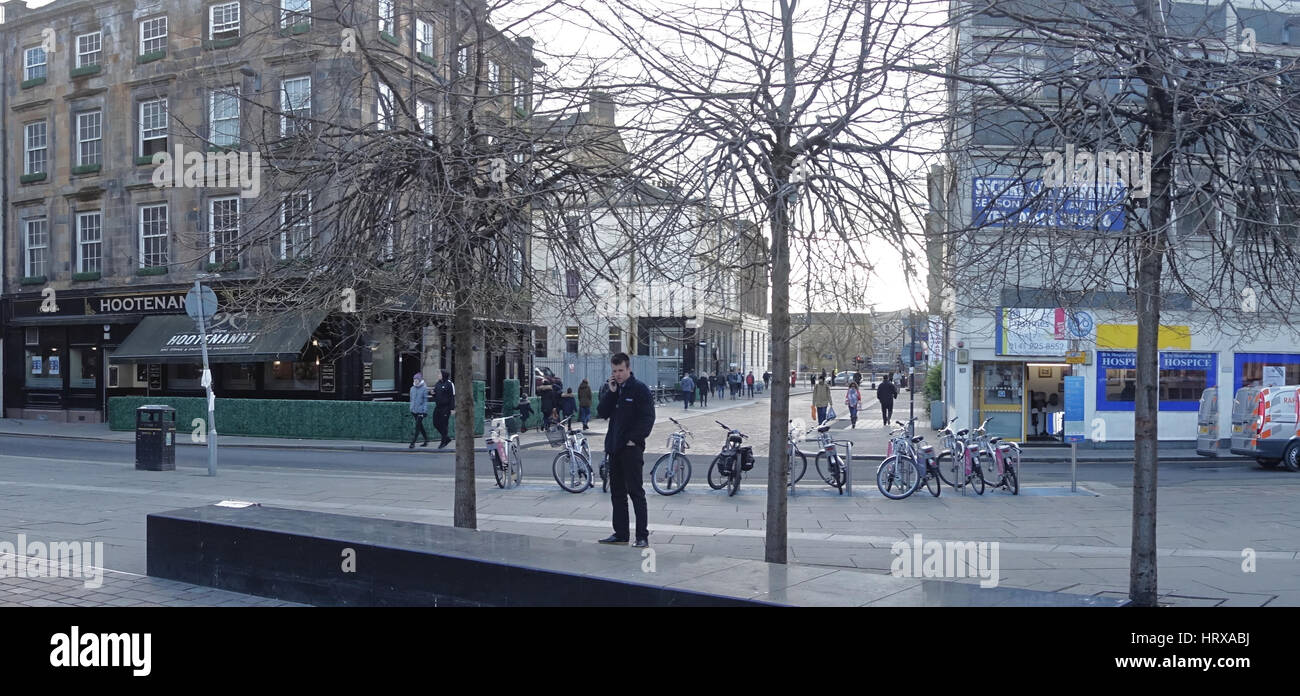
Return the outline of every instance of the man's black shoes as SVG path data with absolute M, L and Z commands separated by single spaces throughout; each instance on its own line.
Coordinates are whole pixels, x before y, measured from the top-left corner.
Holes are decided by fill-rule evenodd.
M 599 540 L 599 543 L 612 544 L 626 544 L 629 540 L 626 538 L 620 538 L 616 535 L 612 535 L 610 536 Z
M 638 548 L 645 548 L 649 547 L 648 538 L 642 538 L 636 540 L 632 545 L 633 547 Z

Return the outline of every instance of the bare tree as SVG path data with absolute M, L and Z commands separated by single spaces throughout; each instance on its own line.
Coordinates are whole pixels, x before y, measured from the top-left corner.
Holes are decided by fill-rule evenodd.
M 905 161 L 911 133 L 943 117 L 930 114 L 909 117 L 910 75 L 895 68 L 924 56 L 938 38 L 909 15 L 920 4 L 894 0 L 879 3 L 833 2 L 812 5 L 794 0 L 780 0 L 769 7 L 737 2 L 710 4 L 618 0 L 605 6 L 573 5 L 622 46 L 632 61 L 620 71 L 624 103 L 641 107 L 626 126 L 631 149 L 691 196 L 706 199 L 725 219 L 753 221 L 767 232 L 767 254 L 735 267 L 761 267 L 770 274 L 772 293 L 771 336 L 773 374 L 787 375 L 790 358 L 792 266 L 806 262 L 821 276 L 840 276 L 855 265 L 866 266 L 867 244 L 874 239 L 905 245 L 908 228 L 917 224 L 907 210 L 908 200 L 923 198 L 924 176 L 917 162 Z M 784 378 L 773 381 L 765 559 L 786 563 L 788 383 Z
M 950 203 L 944 274 L 959 287 L 957 314 L 980 312 L 1032 295 L 1041 306 L 1098 309 L 1137 317 L 1135 442 L 1130 597 L 1136 605 L 1157 603 L 1156 517 L 1158 412 L 1161 389 L 1158 341 L 1162 315 L 1172 310 L 1239 337 L 1252 327 L 1286 325 L 1299 307 L 1293 266 L 1300 214 L 1300 120 L 1295 59 L 1263 48 L 1254 33 L 1274 21 L 1259 8 L 1223 12 L 1219 6 L 1132 0 L 1082 0 L 1052 4 L 1005 0 L 968 3 L 954 14 L 953 31 L 959 35 L 949 77 L 956 125 L 948 144 Z M 970 217 L 956 211 L 956 201 L 968 201 L 972 185 L 979 203 Z

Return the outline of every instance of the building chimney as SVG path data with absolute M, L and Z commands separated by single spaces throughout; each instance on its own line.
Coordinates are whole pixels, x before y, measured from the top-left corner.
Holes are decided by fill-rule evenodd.
M 590 109 L 591 121 L 599 125 L 615 126 L 616 105 L 608 92 L 592 90 L 590 94 Z

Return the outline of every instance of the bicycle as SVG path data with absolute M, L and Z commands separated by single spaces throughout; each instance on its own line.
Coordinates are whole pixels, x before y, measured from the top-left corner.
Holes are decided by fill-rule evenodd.
M 1005 442 L 999 437 L 989 437 L 985 428 L 987 421 L 976 431 L 975 436 L 982 447 L 981 456 L 987 455 L 992 459 L 994 466 L 989 467 L 990 474 L 996 471 L 998 479 L 996 483 L 989 480 L 988 484 L 993 488 L 1001 488 L 1007 490 L 1013 495 L 1018 495 L 1019 487 L 1018 472 L 1021 456 L 1021 450 L 1018 444 L 1010 442 Z
M 594 473 L 590 464 L 590 451 L 584 432 L 572 427 L 572 415 L 557 423 L 553 428 L 546 431 L 548 440 L 552 446 L 564 446 L 564 451 L 558 453 L 553 461 L 553 477 L 563 490 L 572 493 L 581 493 L 594 486 Z M 607 490 L 607 465 L 601 464 L 602 490 Z
M 838 453 L 837 446 L 829 432 L 832 420 L 828 419 L 814 428 L 818 434 L 818 449 L 814 457 L 814 465 L 819 475 L 825 483 L 837 489 L 842 496 L 847 479 L 847 464 Z M 806 458 L 803 463 L 803 468 L 806 472 Z M 802 457 L 807 454 L 799 452 Z M 799 477 L 802 478 L 802 470 Z
M 503 488 L 516 487 L 522 482 L 522 465 L 519 454 L 519 434 L 508 435 L 505 418 L 494 418 L 491 422 L 491 427 L 485 439 L 488 446 L 493 471 L 498 487 Z
M 715 491 L 730 486 L 729 496 L 734 496 L 738 491 L 741 480 L 742 471 L 752 470 L 754 463 L 752 447 L 741 447 L 742 442 L 749 437 L 740 431 L 715 420 L 723 429 L 727 430 L 727 437 L 722 450 L 715 458 L 711 464 L 706 477 L 708 485 Z
M 790 420 L 791 427 L 788 432 L 788 444 L 789 448 L 788 465 L 788 486 L 793 486 L 799 482 L 805 474 L 807 469 L 807 456 L 811 454 L 815 457 L 817 452 L 805 452 L 799 449 L 798 444 L 799 440 L 815 430 L 811 428 L 806 430 L 802 428 L 802 419 L 798 422 Z
M 918 475 L 916 446 L 924 437 L 914 437 L 910 435 L 915 419 L 911 420 L 908 426 L 896 421 L 901 427 L 891 431 L 886 454 L 879 467 L 876 475 L 878 489 L 887 498 L 893 500 L 905 499 L 914 493 L 922 483 L 922 477 Z
M 678 426 L 678 431 L 669 435 L 668 441 L 669 453 L 662 456 L 656 461 L 651 470 L 651 480 L 654 490 L 661 495 L 670 496 L 681 492 L 689 482 L 692 471 L 689 459 L 684 453 L 688 448 L 692 434 L 673 418 L 668 419 Z

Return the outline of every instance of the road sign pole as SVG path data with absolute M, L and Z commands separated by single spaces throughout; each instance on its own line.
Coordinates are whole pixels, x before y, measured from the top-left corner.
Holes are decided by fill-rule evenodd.
M 208 476 L 216 476 L 217 470 L 217 432 L 214 413 L 215 399 L 212 387 L 212 379 L 210 370 L 206 332 L 206 317 L 204 311 L 198 311 L 197 318 L 199 327 L 203 366 L 203 381 L 206 391 L 208 410 L 207 422 L 208 426 L 207 444 L 208 462 Z M 195 294 L 202 298 L 202 289 L 199 281 L 195 280 Z
M 1078 442 L 1071 442 L 1071 493 L 1077 492 L 1077 452 Z

